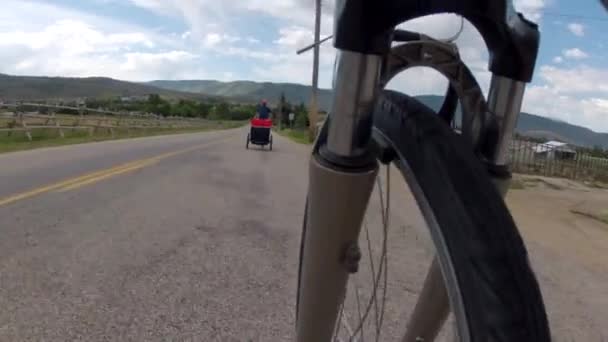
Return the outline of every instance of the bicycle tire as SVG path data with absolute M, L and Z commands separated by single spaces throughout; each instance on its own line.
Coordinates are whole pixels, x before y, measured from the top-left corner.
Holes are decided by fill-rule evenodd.
M 550 333 L 540 289 L 530 265 L 524 243 L 502 198 L 479 159 L 474 155 L 472 147 L 456 133 L 430 108 L 411 97 L 394 91 L 384 91 L 379 97 L 375 106 L 373 127 L 375 139 L 381 138 L 388 142 L 397 156 L 394 162 L 407 180 L 413 177 L 436 222 L 436 231 L 430 234 L 439 237 L 440 243 L 434 237 L 436 249 L 445 279 L 447 272 L 452 272 L 457 291 L 461 298 L 449 298 L 453 308 L 455 302 L 461 303 L 470 341 L 550 341 Z M 447 266 L 442 260 L 452 265 Z
M 472 151 L 472 147 L 451 130 L 432 109 L 407 95 L 391 91 L 384 91 L 378 98 L 374 112 L 373 139 L 388 142 L 397 158 L 392 162 L 401 170 L 405 178 L 413 177 L 437 223 L 437 231 L 431 233 L 443 240 L 443 248 L 435 246 L 440 259 L 447 260 L 451 267 L 442 267 L 442 273 L 453 271 L 463 308 L 469 341 L 550 341 L 550 332 L 539 286 L 530 267 L 524 243 L 505 204 L 484 168 Z M 305 211 L 300 249 L 299 275 L 301 271 L 306 228 L 306 215 Z M 324 142 L 327 131 L 324 127 L 320 134 L 319 140 Z M 296 314 L 299 306 L 300 279 L 296 304 Z M 451 297 L 452 307 L 455 299 Z

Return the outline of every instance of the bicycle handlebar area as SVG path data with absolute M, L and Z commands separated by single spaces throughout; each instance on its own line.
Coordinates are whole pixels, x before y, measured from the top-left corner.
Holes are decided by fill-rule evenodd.
M 446 13 L 454 13 L 462 16 L 472 23 L 482 35 L 489 52 L 489 70 L 495 74 L 519 81 L 529 82 L 532 78 L 538 52 L 540 37 L 538 26 L 515 11 L 511 0 L 341 0 L 337 0 L 334 30 L 334 44 L 336 48 L 368 54 L 384 54 L 390 49 L 394 27 L 403 22 L 428 15 Z

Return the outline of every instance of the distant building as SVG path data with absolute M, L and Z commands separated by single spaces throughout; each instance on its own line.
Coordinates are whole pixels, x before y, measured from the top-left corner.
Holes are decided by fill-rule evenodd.
M 137 95 L 133 96 L 121 96 L 120 99 L 121 102 L 131 102 L 148 101 L 149 97 L 149 95 Z
M 532 149 L 537 157 L 539 157 L 551 160 L 572 160 L 576 158 L 577 151 L 573 147 L 566 143 L 557 141 L 549 141 L 542 144 L 539 144 L 533 147 Z

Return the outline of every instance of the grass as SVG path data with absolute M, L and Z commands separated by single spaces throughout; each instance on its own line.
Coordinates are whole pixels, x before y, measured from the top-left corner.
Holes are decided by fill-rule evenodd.
M 593 181 L 589 182 L 585 182 L 585 184 L 591 187 L 599 189 L 608 189 L 608 183 L 597 181 Z
M 594 212 L 583 210 L 577 208 L 569 210 L 573 213 L 585 216 L 596 220 L 603 223 L 608 224 L 608 210 L 598 211 L 600 212 Z
M 281 130 L 276 130 L 277 133 L 288 138 L 297 143 L 304 144 L 310 144 L 312 143 L 311 141 L 310 143 L 308 130 L 296 129 L 285 129 Z
M 511 181 L 510 189 L 520 190 L 530 188 L 538 187 L 539 185 L 543 185 L 551 189 L 556 190 L 563 190 L 563 187 L 550 181 L 544 179 L 531 177 L 514 177 Z
M 201 132 L 205 131 L 235 128 L 244 125 L 246 122 L 238 121 L 211 121 L 205 126 L 181 128 L 172 128 L 152 127 L 145 129 L 130 130 L 122 129 L 116 129 L 113 137 L 108 130 L 99 130 L 90 136 L 88 132 L 84 130 L 72 130 L 64 129 L 65 138 L 61 138 L 56 129 L 40 129 L 32 130 L 32 141 L 28 140 L 24 132 L 14 132 L 9 136 L 7 132 L 0 132 L 0 153 L 4 153 L 46 147 L 76 144 L 139 137 L 172 134 Z
M 512 178 L 510 184 L 510 189 L 519 190 L 525 189 L 526 187 L 526 185 L 524 181 L 520 179 Z

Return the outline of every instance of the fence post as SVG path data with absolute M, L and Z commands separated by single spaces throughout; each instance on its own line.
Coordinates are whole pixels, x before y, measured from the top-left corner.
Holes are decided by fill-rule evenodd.
M 528 173 L 534 173 L 535 171 L 535 156 L 534 149 L 535 145 L 531 142 L 530 141 L 526 141 L 525 143 L 526 147 L 526 169 Z
M 55 127 L 57 127 L 59 134 L 61 138 L 65 138 L 64 132 L 56 116 L 56 113 L 53 111 L 51 111 L 52 115 L 51 114 L 51 119 L 54 121 L 55 125 Z
M 80 126 L 81 126 L 84 118 L 83 117 L 83 109 L 81 108 L 80 107 L 78 111 L 79 113 L 79 117 L 77 121 L 77 125 Z
M 573 168 L 573 174 L 572 178 L 575 180 L 577 180 L 578 176 L 578 167 L 580 159 L 581 151 L 582 150 L 578 149 L 577 148 L 576 153 Z
M 15 112 L 13 112 L 13 121 L 8 124 L 8 128 L 9 128 L 12 130 L 8 130 L 7 136 L 11 137 L 13 132 L 12 128 L 13 128 L 18 125 L 18 114 L 15 109 Z
M 27 137 L 30 142 L 32 141 L 32 137 L 31 132 L 27 124 L 22 111 L 19 109 L 15 109 L 19 111 L 18 114 L 19 121 L 21 125 L 25 132 L 26 137 Z

